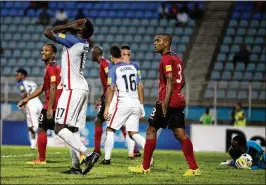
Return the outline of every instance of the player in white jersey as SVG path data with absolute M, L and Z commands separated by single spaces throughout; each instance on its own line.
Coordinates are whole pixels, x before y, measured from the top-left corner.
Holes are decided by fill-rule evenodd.
M 40 115 L 43 106 L 39 98 L 37 97 L 30 100 L 27 105 L 26 104 L 23 108 L 26 113 L 27 124 L 29 133 L 29 137 L 31 145 L 31 149 L 35 149 L 36 145 L 36 137 L 38 126 L 38 119 Z M 26 80 L 27 74 L 28 74 L 26 70 L 21 68 L 16 71 L 16 76 L 17 86 L 20 91 L 22 99 L 26 97 L 30 94 L 36 90 L 37 86 L 35 82 L 28 80 Z
M 85 66 L 86 55 L 89 49 L 88 39 L 93 35 L 93 25 L 89 19 L 79 19 L 69 24 L 61 25 L 45 30 L 45 36 L 50 39 L 64 46 L 63 50 L 61 67 L 62 75 L 61 77 L 64 88 L 59 100 L 56 112 L 55 123 L 55 133 L 67 143 L 71 147 L 82 154 L 87 157 L 82 161 L 86 166 L 83 172 L 84 175 L 90 171 L 90 170 L 99 158 L 99 154 L 89 151 L 80 140 L 80 136 L 78 130 L 79 127 L 85 127 L 88 98 L 88 93 L 89 91 L 87 82 L 83 75 L 83 71 Z M 72 169 L 79 173 L 80 173 L 82 169 Z
M 114 142 L 114 132 L 119 129 L 124 125 L 131 139 L 135 141 L 138 145 L 144 148 L 145 142 L 145 138 L 141 136 L 138 132 L 139 128 L 139 119 L 141 112 L 140 104 L 143 104 L 143 90 L 141 93 L 140 86 L 140 79 L 137 71 L 134 65 L 129 63 L 123 62 L 121 58 L 121 49 L 115 45 L 110 48 L 111 59 L 114 64 L 108 74 L 108 85 L 104 116 L 107 121 L 107 132 L 105 144 L 105 157 L 103 163 L 107 164 L 111 164 L 111 153 L 113 148 Z M 114 107 L 110 105 L 116 91 L 117 99 L 116 104 Z

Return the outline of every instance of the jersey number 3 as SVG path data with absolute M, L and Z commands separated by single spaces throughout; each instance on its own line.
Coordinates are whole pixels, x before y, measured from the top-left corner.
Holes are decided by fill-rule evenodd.
M 178 69 L 178 73 L 176 81 L 177 83 L 181 83 L 182 81 L 182 67 L 179 63 L 177 66 Z

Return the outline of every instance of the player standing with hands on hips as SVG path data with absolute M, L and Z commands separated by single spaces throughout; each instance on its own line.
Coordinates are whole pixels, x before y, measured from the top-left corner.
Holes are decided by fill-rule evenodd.
M 172 130 L 176 138 L 181 144 L 183 152 L 189 166 L 189 170 L 182 176 L 196 176 L 201 175 L 197 165 L 194 155 L 192 142 L 187 135 L 185 131 L 185 114 L 184 116 L 185 98 L 181 91 L 185 84 L 183 69 L 183 63 L 181 59 L 170 49 L 171 45 L 172 39 L 171 35 L 167 34 L 158 34 L 155 38 L 154 47 L 155 45 L 155 51 L 161 54 L 162 58 L 159 65 L 159 96 L 155 106 L 150 116 L 149 120 L 149 125 L 146 131 L 146 142 L 144 150 L 144 157 L 142 165 L 135 167 L 129 167 L 129 171 L 136 173 L 150 173 L 150 162 L 154 151 L 156 146 L 156 134 L 158 129 L 163 128 L 168 128 Z
M 86 164 L 83 174 L 84 176 L 88 173 L 99 158 L 99 154 L 89 151 L 81 141 L 78 129 L 85 126 L 89 91 L 87 81 L 83 75 L 83 71 L 85 67 L 86 55 L 88 54 L 89 48 L 88 40 L 92 35 L 94 30 L 93 25 L 89 19 L 79 19 L 69 24 L 59 25 L 45 30 L 45 36 L 50 39 L 64 46 L 62 54 L 62 61 L 61 65 L 62 69 L 62 77 L 63 91 L 58 102 L 55 119 L 55 133 L 67 143 L 70 147 L 83 154 L 86 158 L 81 162 Z M 77 169 L 78 174 L 82 169 Z

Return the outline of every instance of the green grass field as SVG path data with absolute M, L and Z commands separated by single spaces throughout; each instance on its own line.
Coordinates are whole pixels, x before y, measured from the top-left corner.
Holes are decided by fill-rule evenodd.
M 135 174 L 129 173 L 127 167 L 131 165 L 134 166 L 141 163 L 141 159 L 131 161 L 127 160 L 127 150 L 123 149 L 119 150 L 117 149 L 113 151 L 111 166 L 103 166 L 97 163 L 94 167 L 86 176 L 76 175 L 67 175 L 59 173 L 66 170 L 71 166 L 69 151 L 68 148 L 53 148 L 49 147 L 47 151 L 47 165 L 27 165 L 25 162 L 33 159 L 37 156 L 36 151 L 31 151 L 28 147 L 6 146 L 1 146 L 1 184 L 265 184 L 265 171 L 240 170 L 229 168 L 222 168 L 218 166 L 220 162 L 228 158 L 228 154 L 222 153 L 209 153 L 197 152 L 196 157 L 200 168 L 202 172 L 202 176 L 196 177 L 182 177 L 183 173 L 186 171 L 187 167 L 182 151 L 177 151 L 155 150 L 155 166 L 149 175 Z

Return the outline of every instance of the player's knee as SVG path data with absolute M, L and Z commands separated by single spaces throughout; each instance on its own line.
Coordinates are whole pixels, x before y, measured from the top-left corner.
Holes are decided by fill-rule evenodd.
M 187 136 L 185 130 L 180 128 L 176 128 L 178 129 L 174 129 L 172 130 L 176 139 L 181 140 L 183 140 L 187 138 Z
M 117 131 L 109 127 L 107 127 L 106 130 L 106 132 L 114 132 Z
M 56 123 L 54 129 L 55 134 L 57 135 L 64 127 L 64 125 L 61 125 Z
M 156 134 L 157 130 L 156 128 L 152 127 L 149 126 L 146 130 L 146 134 L 147 138 L 156 138 Z
M 138 132 L 130 131 L 128 133 L 130 138 L 133 140 L 133 136 L 134 134 L 138 134 Z
M 46 133 L 46 130 L 43 128 L 39 127 L 37 133 L 38 131 L 38 134 L 42 133 Z
M 95 126 L 102 126 L 103 122 L 103 121 L 98 118 L 96 118 L 95 121 Z

